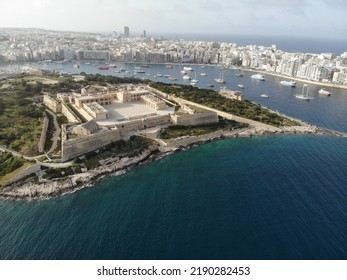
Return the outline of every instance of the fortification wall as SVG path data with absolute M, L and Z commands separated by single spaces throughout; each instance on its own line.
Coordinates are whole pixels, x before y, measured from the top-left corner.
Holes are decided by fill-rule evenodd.
M 75 107 L 75 108 L 81 116 L 82 116 L 88 121 L 93 120 L 93 118 L 83 107 L 81 108 Z
M 200 125 L 204 124 L 217 123 L 218 121 L 218 117 L 217 113 L 213 112 L 207 112 L 205 113 L 186 114 L 184 115 L 171 115 L 171 120 L 174 124 L 178 125 L 189 126 Z
M 168 115 L 160 115 L 158 116 L 153 116 L 140 119 L 131 120 L 122 122 L 122 123 L 116 125 L 117 129 L 121 132 L 123 132 L 135 130 L 139 130 L 157 126 L 167 124 L 170 122 L 170 116 Z
M 42 153 L 44 151 L 44 147 L 46 142 L 46 138 L 49 122 L 49 120 L 46 112 L 43 113 L 44 116 L 43 121 L 43 125 L 42 127 L 40 139 L 38 145 L 38 149 L 39 153 Z
M 72 139 L 67 140 L 62 142 L 62 161 L 66 161 L 75 158 L 84 154 L 98 149 L 103 147 L 112 142 L 117 141 L 121 139 L 120 134 L 118 130 L 110 130 L 106 131 L 102 131 L 102 132 L 83 137 Z
M 173 100 L 179 104 L 184 104 L 191 105 L 207 110 L 215 112 L 220 116 L 227 119 L 232 120 L 243 123 L 247 123 L 253 126 L 258 127 L 260 126 L 265 129 L 273 130 L 274 126 L 269 125 L 256 121 L 237 116 L 232 114 L 228 113 L 215 109 L 213 109 L 203 105 L 189 101 L 179 98 L 177 98 L 170 96 L 170 99 Z
M 46 93 L 43 97 L 43 101 L 45 105 L 46 106 L 55 113 L 59 113 L 62 112 L 62 107 L 61 102 L 53 98 L 47 94 Z
M 145 89 L 146 89 L 151 92 L 164 98 L 167 98 L 168 96 L 168 94 L 158 90 L 147 85 L 146 84 Z
M 81 121 L 79 117 L 71 110 L 65 102 L 62 102 L 62 112 L 66 118 L 67 118 L 69 123 L 81 123 Z

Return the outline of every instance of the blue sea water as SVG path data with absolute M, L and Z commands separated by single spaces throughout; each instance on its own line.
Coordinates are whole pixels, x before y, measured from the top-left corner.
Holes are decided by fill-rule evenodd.
M 222 42 L 235 43 L 239 46 L 253 45 L 272 46 L 272 43 L 276 45 L 278 49 L 288 52 L 298 52 L 317 53 L 332 52 L 339 55 L 347 51 L 347 38 L 324 38 L 292 36 L 264 35 L 249 35 L 231 34 L 227 35 L 223 34 L 188 34 L 179 34 L 179 38 L 182 38 L 188 40 L 205 41 Z M 176 34 L 168 34 L 168 38 L 175 38 Z
M 221 140 L 168 156 L 144 166 L 138 166 L 122 176 L 115 177 L 109 176 L 101 180 L 93 187 L 47 201 L 32 202 L 0 201 L 0 259 L 347 259 L 347 138 L 342 138 L 312 135 L 272 136 Z M 317 94 L 320 87 L 309 85 L 314 98 L 309 103 L 296 99 L 295 94 L 300 93 L 303 84 L 299 82 L 296 88 L 283 87 L 279 83 L 281 78 L 266 76 L 265 82 L 250 79 L 251 73 L 243 72 L 244 78 L 235 77 L 237 70 L 224 70 L 224 75 L 229 89 L 237 89 L 238 82 L 244 84 L 244 97 L 287 114 L 326 128 L 347 132 L 347 91 L 340 89 L 330 89 L 332 96 L 326 98 Z M 112 71 L 101 71 L 96 68 L 101 64 L 81 64 L 81 69 L 75 69 L 72 62 L 63 64 L 53 63 L 38 66 L 74 73 L 80 72 L 121 75 Z M 181 66 L 175 65 L 173 70 L 167 70 L 164 65 L 151 65 L 142 77 L 164 82 L 169 82 L 164 78 L 154 78 L 155 73 L 170 74 L 178 77 L 177 83 L 187 83 L 180 78 Z M 220 75 L 220 69 L 208 66 L 203 69 L 195 67 L 200 87 L 205 87 Z M 135 64 L 119 64 L 117 68 L 124 68 L 132 72 Z M 259 98 L 262 93 L 270 94 L 270 99 Z M 208 73 L 206 78 L 198 76 L 202 72 Z
M 95 187 L 48 201 L 31 203 L 0 201 L 0 259 L 347 259 L 347 210 L 346 206 L 347 186 L 347 140 L 342 138 L 314 136 L 270 136 L 226 140 L 211 143 L 165 157 L 146 166 L 139 166 L 122 176 L 103 178 Z

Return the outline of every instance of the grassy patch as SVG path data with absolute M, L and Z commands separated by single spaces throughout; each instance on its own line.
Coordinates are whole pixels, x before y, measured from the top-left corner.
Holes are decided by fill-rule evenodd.
M 11 153 L 4 152 L 0 152 L 0 185 L 2 185 L 14 176 L 32 164 L 25 160 L 21 158 L 13 156 Z
M 246 127 L 249 125 L 240 123 L 230 120 L 221 120 L 218 122 L 220 123 L 195 126 L 184 126 L 172 125 L 167 128 L 163 131 L 161 133 L 161 138 L 164 139 L 174 139 L 179 137 L 188 136 L 197 136 L 206 134 L 221 130 L 236 129 Z
M 127 141 L 121 140 L 110 144 L 105 147 L 97 152 L 94 151 L 86 154 L 84 159 L 79 158 L 75 159 L 75 163 L 79 164 L 83 163 L 88 169 L 95 168 L 100 166 L 100 160 L 101 160 L 113 157 L 121 157 L 128 156 L 130 157 L 138 154 L 149 146 L 156 143 L 155 141 L 139 136 L 133 136 Z
M 32 163 L 27 162 L 25 163 L 16 169 L 9 173 L 1 177 L 0 178 L 0 186 L 2 186 L 4 185 L 11 179 L 15 176 L 19 174 L 26 169 L 32 165 Z

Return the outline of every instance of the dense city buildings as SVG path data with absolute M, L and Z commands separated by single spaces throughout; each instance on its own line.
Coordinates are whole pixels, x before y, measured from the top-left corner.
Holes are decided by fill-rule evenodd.
M 151 37 L 147 36 L 145 30 L 140 37 L 130 37 L 129 27 L 125 26 L 123 35 L 117 37 L 117 33 L 105 34 L 48 31 L 35 29 L 0 29 L 0 63 L 39 61 L 46 60 L 88 60 L 151 63 L 182 63 L 217 64 L 226 67 L 244 68 L 301 79 L 337 84 L 347 84 L 347 51 L 341 54 L 329 53 L 315 54 L 311 53 L 287 52 L 277 49 L 276 45 L 268 46 L 259 46 L 255 45 L 239 46 L 235 43 L 177 40 Z

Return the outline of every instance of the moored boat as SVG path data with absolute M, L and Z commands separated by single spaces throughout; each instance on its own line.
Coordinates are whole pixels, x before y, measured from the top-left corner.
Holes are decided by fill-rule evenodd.
M 216 83 L 220 83 L 224 84 L 225 82 L 224 78 L 223 77 L 223 73 L 221 70 L 219 78 L 216 78 L 214 79 Z
M 259 74 L 255 74 L 250 77 L 257 80 L 265 81 L 265 79 L 263 75 Z
M 304 84 L 302 89 L 302 93 L 300 94 L 296 94 L 295 96 L 296 98 L 304 100 L 309 101 L 314 98 L 310 96 L 309 93 L 307 84 Z M 306 87 L 306 92 L 305 90 Z
M 101 66 L 97 68 L 100 70 L 109 70 L 109 67 L 107 66 Z
M 269 98 L 269 95 L 265 94 L 261 94 L 260 97 L 265 98 Z
M 331 95 L 331 92 L 327 90 L 324 89 L 326 88 L 322 88 L 317 92 L 322 95 L 329 96 Z
M 294 81 L 281 81 L 280 83 L 281 85 L 295 87 L 296 86 L 296 82 Z
M 185 67 L 187 66 L 183 67 L 183 70 L 186 71 L 193 71 L 193 68 L 191 67 Z
M 238 87 L 243 89 L 244 87 L 244 85 L 242 84 L 238 84 Z

